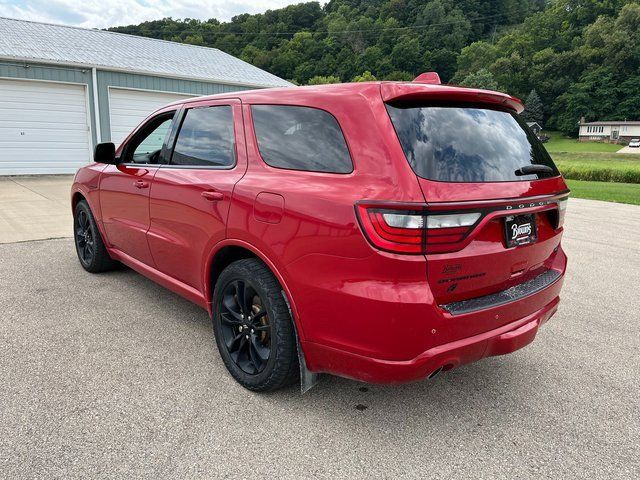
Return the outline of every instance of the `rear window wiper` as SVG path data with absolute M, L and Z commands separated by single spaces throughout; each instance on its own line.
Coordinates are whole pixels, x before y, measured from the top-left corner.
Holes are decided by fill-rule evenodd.
M 539 173 L 554 173 L 554 170 L 550 167 L 546 165 L 530 164 L 532 165 L 528 165 L 518 168 L 520 169 L 515 170 L 515 175 L 520 176 Z

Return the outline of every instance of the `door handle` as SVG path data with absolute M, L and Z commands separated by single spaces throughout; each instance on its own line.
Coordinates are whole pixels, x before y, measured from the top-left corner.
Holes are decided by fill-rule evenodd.
M 149 184 L 148 182 L 142 180 L 138 180 L 134 182 L 135 187 L 139 189 L 141 189 L 148 188 Z
M 220 192 L 212 191 L 203 191 L 201 194 L 203 198 L 204 198 L 209 201 L 215 202 L 216 201 L 220 201 L 224 199 L 224 194 Z

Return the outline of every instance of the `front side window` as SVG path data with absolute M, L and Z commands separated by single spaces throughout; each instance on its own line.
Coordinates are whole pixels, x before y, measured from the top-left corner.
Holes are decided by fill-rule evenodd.
M 475 107 L 441 106 L 387 105 L 387 109 L 407 159 L 416 174 L 427 179 L 450 182 L 491 182 L 533 180 L 557 176 L 559 172 L 541 143 L 521 119 L 514 114 L 507 112 Z M 532 165 L 545 165 L 545 171 L 523 175 L 518 169 Z
M 127 146 L 125 152 L 124 163 L 147 164 L 157 164 L 160 160 L 160 155 L 163 144 L 171 126 L 173 118 L 175 112 L 167 114 L 163 114 L 153 119 L 146 125 L 142 129 L 131 141 Z
M 253 105 L 252 110 L 253 121 L 260 153 L 265 162 L 272 167 L 295 170 L 335 173 L 349 173 L 354 170 L 344 136 L 335 118 L 327 112 L 319 109 L 307 107 L 274 105 Z
M 186 113 L 176 140 L 171 160 L 171 165 L 219 167 L 231 167 L 235 164 L 234 147 L 234 134 L 232 108 L 228 105 L 188 109 Z

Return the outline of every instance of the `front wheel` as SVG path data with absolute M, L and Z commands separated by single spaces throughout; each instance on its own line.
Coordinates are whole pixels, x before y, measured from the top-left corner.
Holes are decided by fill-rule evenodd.
M 282 288 L 270 270 L 258 259 L 243 259 L 230 264 L 221 274 L 216 284 L 213 296 L 213 323 L 216 342 L 225 366 L 237 382 L 249 390 L 261 392 L 272 391 L 293 383 L 299 379 L 299 369 L 295 333 L 288 307 L 282 295 Z
M 76 251 L 80 262 L 83 268 L 92 273 L 96 273 L 110 270 L 115 267 L 116 262 L 110 258 L 102 239 L 94 218 L 89 206 L 85 200 L 81 200 L 76 206 L 74 212 L 74 236 Z

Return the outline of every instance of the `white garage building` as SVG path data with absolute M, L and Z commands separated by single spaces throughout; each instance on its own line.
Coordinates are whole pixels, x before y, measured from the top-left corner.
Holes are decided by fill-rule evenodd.
M 0 175 L 71 173 L 89 161 L 95 144 L 104 141 L 112 141 L 117 144 L 152 111 L 165 104 L 186 97 L 236 91 L 251 88 L 291 86 L 289 82 L 216 49 L 182 44 L 104 31 L 10 19 L 0 17 Z

